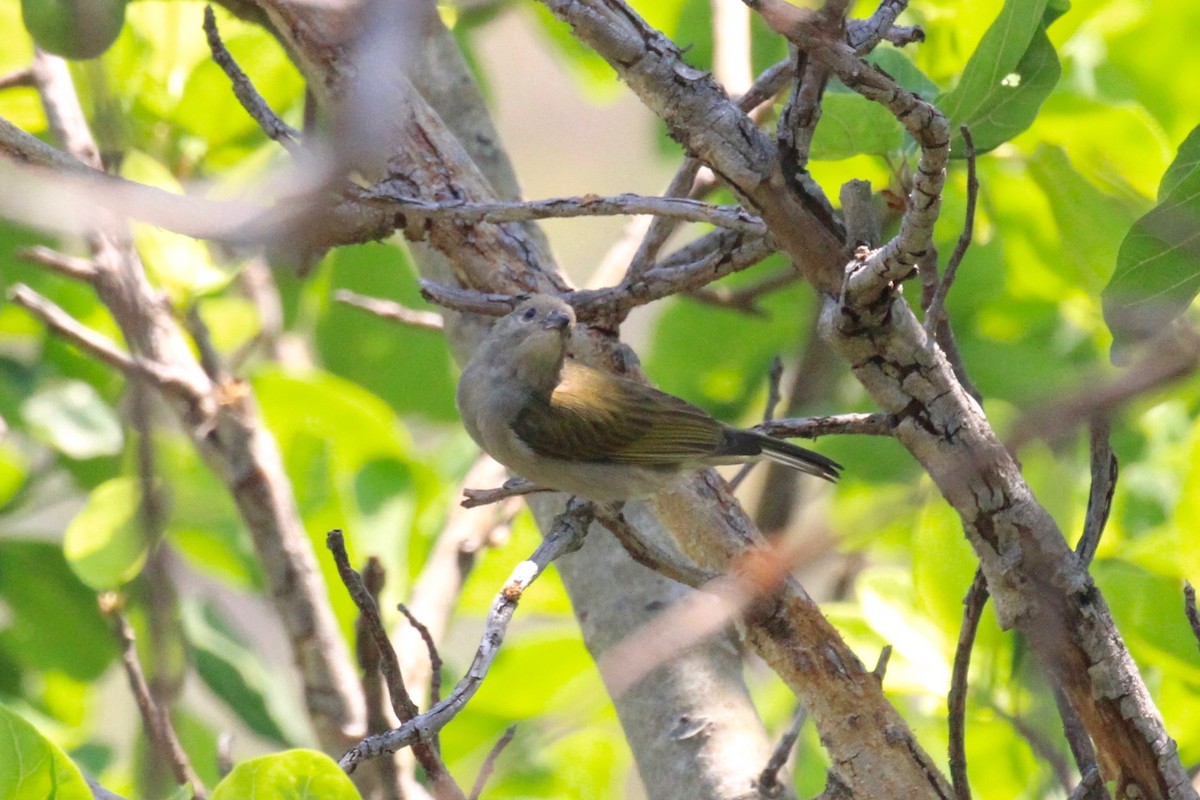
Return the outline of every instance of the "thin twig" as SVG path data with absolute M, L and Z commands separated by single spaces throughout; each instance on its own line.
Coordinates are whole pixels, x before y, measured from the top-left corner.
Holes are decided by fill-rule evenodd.
M 1085 775 L 1090 771 L 1098 768 L 1095 748 L 1079 714 L 1066 695 L 1061 686 L 1056 685 L 1051 688 L 1063 729 L 1063 733 L 1080 774 Z M 1111 800 L 1106 788 L 1101 786 L 1093 791 L 1092 800 Z
M 895 421 L 889 414 L 875 413 L 850 413 L 837 415 L 778 419 L 759 425 L 754 428 L 765 434 L 779 438 L 816 438 L 822 436 L 843 434 L 877 436 L 890 436 L 894 434 Z
M 750 286 L 734 288 L 728 287 L 702 288 L 694 290 L 685 295 L 691 299 L 707 304 L 742 312 L 754 316 L 762 316 L 766 314 L 759 302 L 763 296 L 799 281 L 802 277 L 800 273 L 792 268 L 770 276 Z
M 419 710 L 404 686 L 394 650 L 383 626 L 378 606 L 361 576 L 351 567 L 342 530 L 334 529 L 327 533 L 326 544 L 334 559 L 340 577 L 360 613 L 362 622 L 373 641 L 379 654 L 380 668 L 388 687 L 394 713 L 403 722 L 417 716 Z
M 1111 510 L 1119 470 L 1118 461 L 1111 448 L 1109 422 L 1103 415 L 1093 418 L 1090 428 L 1090 454 L 1091 484 L 1083 533 L 1076 547 L 1076 555 L 1085 566 L 1092 561 Z
M 28 66 L 15 69 L 1 76 L 0 77 L 0 90 L 31 87 L 36 84 L 32 68 Z
M 336 529 L 327 534 L 326 544 L 334 559 L 340 577 L 359 610 L 364 624 L 371 637 L 379 656 L 379 665 L 390 695 L 393 711 L 402 723 L 406 723 L 419 716 L 419 711 L 404 685 L 397 657 L 384 628 L 378 606 L 368 590 L 361 576 L 351 567 L 342 532 Z M 413 753 L 437 786 L 452 784 L 445 767 L 436 751 L 424 741 L 413 743 Z
M 1073 783 L 1072 778 L 1073 772 L 1067 760 L 1055 743 L 1049 741 L 1043 733 L 1020 717 L 1009 713 L 991 703 L 991 710 L 1001 719 L 1008 723 L 1021 738 L 1025 740 L 1036 757 L 1049 766 L 1064 792 L 1071 791 Z
M 948 699 L 949 761 L 953 789 L 958 800 L 970 800 L 971 794 L 967 777 L 965 743 L 965 716 L 970 658 L 982 612 L 990 595 L 982 570 L 978 569 L 964 600 L 964 613 L 953 663 L 952 678 Z
M 772 421 L 781 398 L 780 383 L 783 372 L 782 361 L 777 354 L 773 359 L 768 374 L 768 396 L 763 418 L 764 424 Z M 729 482 L 729 491 L 735 491 L 749 474 L 757 462 L 749 462 L 741 467 L 738 472 Z
M 700 568 L 679 554 L 670 552 L 644 539 L 625 518 L 622 513 L 610 507 L 598 506 L 596 510 L 596 520 L 613 534 L 633 560 L 662 575 L 686 586 L 697 588 L 717 577 L 716 573 Z
M 1184 591 L 1185 603 L 1185 613 L 1194 635 L 1200 644 L 1200 613 L 1197 609 L 1196 594 L 1195 590 L 1190 581 L 1185 581 Z
M 872 51 L 880 42 L 885 40 L 898 47 L 917 42 L 922 42 L 925 38 L 923 30 L 916 26 L 895 26 L 894 21 L 908 5 L 907 0 L 884 0 L 870 18 L 851 20 L 847 23 L 846 40 L 858 55 L 865 55 Z
M 1200 365 L 1200 333 L 1183 326 L 1176 326 L 1145 345 L 1140 359 L 1114 378 L 1103 376 L 1085 376 L 1078 381 L 1084 388 L 1026 412 L 1014 425 L 1005 445 L 1014 452 L 1035 437 L 1057 438 L 1070 431 L 1078 423 L 1111 412 L 1122 405 L 1190 374 Z
M 108 338 L 85 326 L 51 301 L 23 284 L 17 284 L 9 289 L 9 297 L 14 303 L 27 309 L 58 335 L 99 361 L 135 378 L 144 378 L 163 390 L 178 393 L 189 393 L 194 391 L 194 387 L 172 369 L 128 354 Z
M 967 163 L 967 185 L 966 208 L 963 228 L 955 247 L 947 263 L 945 271 L 937 287 L 926 311 L 925 328 L 928 334 L 936 334 L 945 314 L 944 304 L 949 291 L 955 280 L 957 271 L 972 241 L 979 186 L 976 167 L 976 154 L 969 128 L 965 124 L 959 127 L 965 143 L 965 155 Z
M 487 782 L 494 770 L 496 761 L 503 751 L 514 738 L 517 726 L 513 724 L 508 727 L 492 748 L 481 767 L 475 783 L 469 796 L 469 800 L 478 800 Z
M 508 202 L 502 201 L 472 203 L 459 201 L 437 203 L 396 193 L 385 187 L 374 187 L 363 191 L 361 198 L 366 201 L 386 203 L 407 215 L 437 219 L 449 218 L 464 223 L 488 222 L 493 223 L 529 221 L 551 218 L 568 218 L 586 216 L 651 215 L 689 222 L 704 223 L 748 234 L 763 235 L 767 230 L 761 219 L 739 206 L 719 206 L 683 197 L 655 197 L 631 194 L 612 196 L 591 195 Z
M 891 657 L 893 652 L 893 646 L 889 644 L 882 648 L 875 667 L 872 672 L 873 676 L 882 684 Z
M 59 274 L 70 278 L 90 283 L 94 280 L 97 274 L 97 268 L 93 260 L 64 254 L 44 246 L 34 246 L 18 251 L 17 256 L 22 259 L 46 267 Z
M 143 721 L 146 734 L 152 746 L 170 766 L 176 783 L 182 785 L 190 784 L 194 797 L 200 800 L 207 798 L 207 791 L 192 767 L 172 725 L 167 711 L 155 702 L 145 678 L 136 650 L 134 631 L 121 609 L 121 599 L 113 593 L 100 596 L 100 609 L 108 619 L 120 647 L 122 664 Z
M 761 797 L 776 798 L 781 796 L 785 787 L 779 779 L 779 775 L 792 753 L 808 714 L 807 709 L 804 705 L 798 704 L 788 728 L 778 742 L 764 768 L 755 781 L 755 787 Z
M 199 312 L 199 305 L 197 301 L 188 307 L 185 317 L 185 326 L 196 347 L 202 369 L 209 378 L 218 385 L 226 382 L 231 376 L 225 364 L 212 339 L 211 332 Z
M 497 317 L 510 313 L 525 296 L 519 295 L 515 296 L 497 293 L 488 293 L 452 287 L 426 279 L 420 279 L 420 290 L 422 297 L 434 304 L 457 311 L 473 313 Z
M 479 646 L 468 671 L 446 698 L 425 713 L 386 733 L 366 737 L 342 756 L 338 763 L 346 773 L 352 773 L 362 761 L 390 753 L 428 738 L 447 724 L 465 707 L 481 685 L 497 655 L 514 612 L 523 593 L 545 570 L 554 559 L 580 548 L 594 515 L 591 504 L 576 498 L 569 502 L 567 510 L 557 517 L 549 533 L 529 559 L 518 564 L 493 602 Z
M 301 137 L 300 132 L 283 122 L 274 112 L 233 58 L 223 43 L 216 25 L 215 16 L 211 6 L 205 6 L 203 26 L 213 59 L 231 81 L 234 94 L 243 107 L 268 136 L 294 155 L 301 151 L 298 141 Z
M 1095 767 L 1082 774 L 1080 781 L 1070 793 L 1067 800 L 1083 800 L 1092 796 L 1097 789 L 1104 789 L 1102 778 L 1098 767 Z
M 335 301 L 366 311 L 381 318 L 424 330 L 441 331 L 445 325 L 442 316 L 435 312 L 411 309 L 393 301 L 359 294 L 349 290 L 342 289 L 336 291 L 333 296 Z
M 367 733 L 378 732 L 390 729 L 391 723 L 387 715 L 387 699 L 381 665 L 380 652 L 374 641 L 366 615 L 361 613 L 355 622 L 355 642 L 358 661 L 362 671 L 361 680 L 367 715 Z M 382 758 L 378 763 L 381 791 L 385 800 L 403 800 L 403 791 L 395 758 Z M 378 558 L 371 556 L 362 570 L 362 583 L 378 607 L 380 594 L 385 583 L 386 573 Z
M 441 675 L 443 663 L 435 643 L 428 627 L 415 617 L 404 603 L 398 603 L 397 608 L 405 617 L 411 626 L 418 632 L 426 647 L 430 663 L 430 702 L 432 706 L 441 700 Z
M 461 506 L 468 509 L 499 502 L 509 498 L 553 490 L 535 484 L 523 478 L 517 477 L 506 481 L 501 486 L 489 489 L 482 489 L 464 488 Z

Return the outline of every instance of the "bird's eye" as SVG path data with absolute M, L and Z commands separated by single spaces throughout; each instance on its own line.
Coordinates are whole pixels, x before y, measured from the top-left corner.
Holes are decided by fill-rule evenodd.
M 530 321 L 534 319 L 537 313 L 536 309 L 531 307 L 526 310 L 521 316 L 522 321 Z

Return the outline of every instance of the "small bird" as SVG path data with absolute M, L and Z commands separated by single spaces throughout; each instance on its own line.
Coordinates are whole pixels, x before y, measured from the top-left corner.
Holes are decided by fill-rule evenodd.
M 682 474 L 715 465 L 739 463 L 766 458 L 832 482 L 838 478 L 841 465 L 823 455 L 755 431 L 730 427 L 688 402 L 635 381 L 586 366 L 569 357 L 568 351 L 575 315 L 570 305 L 551 295 L 536 295 L 496 322 L 462 373 L 457 390 L 457 405 L 468 433 L 489 455 L 524 478 L 540 486 L 602 502 L 630 500 L 651 495 Z

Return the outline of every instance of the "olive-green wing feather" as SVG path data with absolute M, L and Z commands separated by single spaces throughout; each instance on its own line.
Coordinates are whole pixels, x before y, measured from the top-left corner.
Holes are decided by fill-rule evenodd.
M 681 400 L 634 381 L 606 374 L 569 360 L 563 366 L 562 379 L 549 400 L 534 401 L 519 414 L 511 428 L 538 455 L 572 461 L 633 464 L 670 467 L 712 455 L 723 443 L 723 427 L 704 411 Z

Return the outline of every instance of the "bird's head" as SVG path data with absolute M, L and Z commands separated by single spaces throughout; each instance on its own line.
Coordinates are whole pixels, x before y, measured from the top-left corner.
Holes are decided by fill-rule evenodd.
M 537 295 L 519 304 L 514 311 L 497 322 L 489 338 L 495 343 L 501 357 L 513 359 L 522 378 L 539 389 L 552 389 L 557 382 L 575 320 L 574 311 L 570 305 L 551 295 Z

